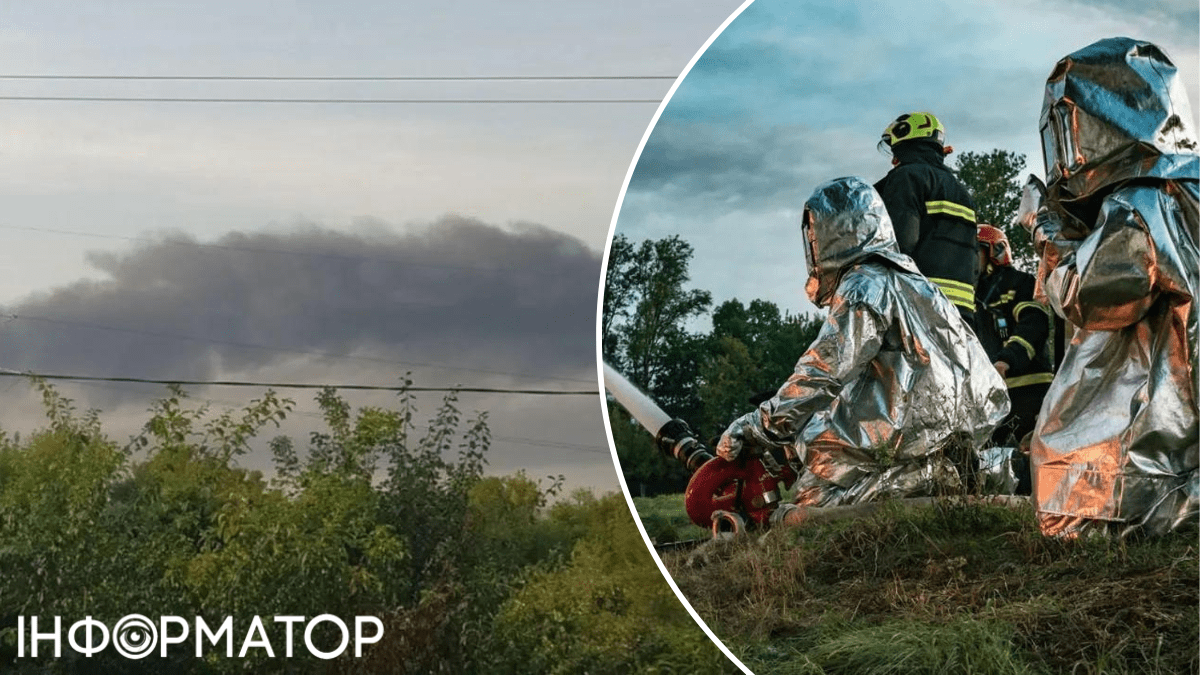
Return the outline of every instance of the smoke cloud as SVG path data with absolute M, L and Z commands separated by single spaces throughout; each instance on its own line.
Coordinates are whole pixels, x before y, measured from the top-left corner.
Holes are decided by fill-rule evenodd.
M 432 363 L 453 366 L 427 371 L 440 381 L 470 381 L 471 369 L 552 378 L 594 368 L 594 327 L 600 256 L 572 237 L 529 223 L 502 228 L 451 215 L 422 228 L 399 233 L 376 224 L 347 234 L 314 226 L 276 233 L 230 233 L 211 243 L 164 235 L 127 253 L 91 253 L 88 261 L 108 279 L 76 283 L 28 298 L 9 308 L 0 346 L 0 367 L 24 371 L 155 378 L 202 379 L 224 373 L 257 370 L 292 358 L 354 354 L 399 372 Z

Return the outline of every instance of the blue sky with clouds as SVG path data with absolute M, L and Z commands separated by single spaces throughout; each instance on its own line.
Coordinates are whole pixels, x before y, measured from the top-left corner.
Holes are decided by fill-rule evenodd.
M 1132 2 L 1019 1 L 838 2 L 822 0 L 758 0 L 747 7 L 695 62 L 649 134 L 624 198 L 615 230 L 634 240 L 680 234 L 694 246 L 693 285 L 713 292 L 714 300 L 766 298 L 793 312 L 814 310 L 803 295 L 804 268 L 796 216 L 815 185 L 841 175 L 859 175 L 873 182 L 887 172 L 890 160 L 875 149 L 881 130 L 900 113 L 918 110 L 934 111 L 947 127 L 947 141 L 957 152 L 1007 149 L 1026 155 L 1026 172 L 1043 174 L 1037 128 L 1045 78 L 1059 58 L 1100 38 L 1123 35 L 1155 41 L 1173 57 L 1188 87 L 1193 113 L 1197 112 L 1199 26 L 1197 4 L 1187 0 L 1146 5 Z

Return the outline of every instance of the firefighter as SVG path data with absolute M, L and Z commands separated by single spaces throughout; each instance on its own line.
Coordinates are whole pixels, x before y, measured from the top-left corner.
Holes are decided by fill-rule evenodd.
M 1003 231 L 989 224 L 979 224 L 978 229 L 978 263 L 981 271 L 976 290 L 976 334 L 997 371 L 1005 380 L 1011 404 L 1011 411 L 990 439 L 997 452 L 1004 451 L 1004 457 L 997 456 L 993 466 L 1011 460 L 1016 494 L 1030 494 L 1029 457 L 1019 451 L 1022 439 L 1033 430 L 1036 418 L 1053 376 L 1051 345 L 1052 322 L 1049 309 L 1034 299 L 1035 277 L 1014 267 L 1011 246 Z
M 878 145 L 880 151 L 891 155 L 893 168 L 874 186 L 882 198 L 892 221 L 900 251 L 913 259 L 919 270 L 940 288 L 968 324 L 973 327 L 975 307 L 974 295 L 977 272 L 975 268 L 976 226 L 975 206 L 967 188 L 943 160 L 954 148 L 945 144 L 945 128 L 931 112 L 915 112 L 901 115 L 887 126 Z
M 809 277 L 805 291 L 816 305 L 829 308 L 824 326 L 775 395 L 732 423 L 716 445 L 717 461 L 734 461 L 747 449 L 750 453 L 778 451 L 801 462 L 806 470 L 796 484 L 798 503 L 806 505 L 850 504 L 879 498 L 931 495 L 963 489 L 962 461 L 984 445 L 1010 408 L 1004 384 L 977 340 L 942 293 L 917 268 L 910 257 L 899 252 L 888 213 L 876 190 L 859 178 L 840 178 L 819 186 L 804 207 L 802 224 Z
M 1046 206 L 1037 216 L 1033 240 L 1041 258 L 1038 285 L 1052 309 L 1076 328 L 1048 392 L 1031 443 L 1034 500 L 1040 529 L 1047 535 L 1073 537 L 1090 532 L 1159 534 L 1196 521 L 1200 503 L 1200 413 L 1197 395 L 1197 296 L 1200 261 L 1197 244 L 1200 168 L 1193 118 L 1180 74 L 1160 48 L 1148 42 L 1121 37 L 1101 40 L 1060 59 L 1047 80 L 1040 125 L 1047 180 Z

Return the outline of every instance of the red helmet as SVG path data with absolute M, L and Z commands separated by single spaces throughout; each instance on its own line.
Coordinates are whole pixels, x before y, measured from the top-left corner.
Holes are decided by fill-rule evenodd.
M 1000 266 L 1012 266 L 1012 256 L 1010 243 L 1003 231 L 989 224 L 979 224 L 977 236 L 980 248 L 986 248 L 988 261 L 993 265 Z

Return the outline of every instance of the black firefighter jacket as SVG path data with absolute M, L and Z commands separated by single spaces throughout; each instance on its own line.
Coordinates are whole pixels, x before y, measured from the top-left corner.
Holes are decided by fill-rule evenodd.
M 893 149 L 893 155 L 900 163 L 874 185 L 882 198 L 893 224 L 900 251 L 913 258 L 919 270 L 940 288 L 970 323 L 975 309 L 974 293 L 977 276 L 977 230 L 974 203 L 966 187 L 945 164 L 941 147 L 931 142 L 916 140 L 897 144 Z
M 992 361 L 1004 361 L 1010 365 L 1006 375 L 1006 382 L 1011 394 L 1016 388 L 1037 384 L 1048 384 L 1053 378 L 1053 363 L 1050 309 L 1034 300 L 1035 277 L 1010 266 L 997 266 L 980 279 L 977 290 L 976 333 Z

